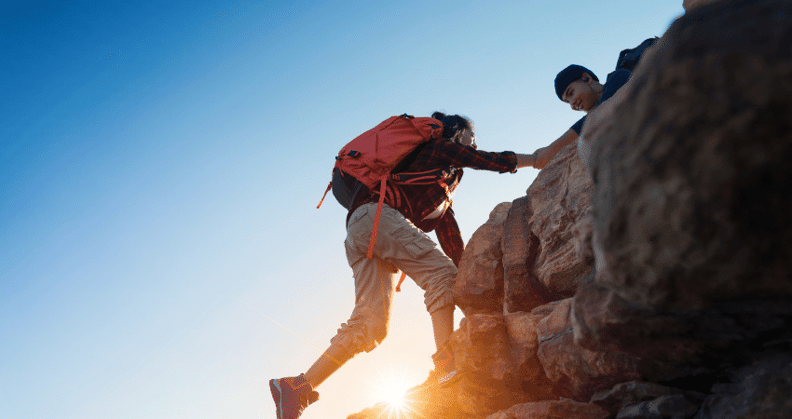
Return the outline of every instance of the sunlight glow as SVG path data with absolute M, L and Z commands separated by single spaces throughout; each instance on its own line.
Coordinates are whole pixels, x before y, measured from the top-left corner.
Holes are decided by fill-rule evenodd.
M 396 419 L 407 418 L 413 410 L 406 393 L 417 384 L 412 382 L 407 371 L 392 368 L 386 372 L 381 370 L 377 371 L 379 376 L 375 383 L 373 394 L 376 400 L 385 406 L 383 418 L 392 419 Z
M 404 406 L 405 402 L 405 395 L 407 390 L 399 386 L 393 385 L 395 386 L 387 386 L 381 390 L 382 394 L 382 400 L 386 403 L 391 407 L 395 409 L 401 410 Z

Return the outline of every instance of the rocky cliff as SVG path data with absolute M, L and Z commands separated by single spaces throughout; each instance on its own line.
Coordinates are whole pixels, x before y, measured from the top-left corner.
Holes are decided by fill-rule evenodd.
M 570 145 L 540 172 L 524 197 L 499 205 L 471 239 L 460 265 L 454 297 L 465 315 L 451 343 L 461 377 L 455 385 L 442 389 L 429 380 L 408 394 L 411 409 L 399 417 L 516 419 L 529 418 L 696 418 L 792 418 L 792 186 L 792 2 L 779 0 L 736 1 L 724 0 L 677 19 L 633 77 L 633 87 L 620 103 L 611 125 L 595 139 L 589 172 Z M 354 419 L 382 417 L 385 406 L 376 406 L 348 417 Z

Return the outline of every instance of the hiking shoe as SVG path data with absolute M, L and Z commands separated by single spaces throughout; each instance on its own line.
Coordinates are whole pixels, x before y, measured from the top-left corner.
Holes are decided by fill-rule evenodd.
M 434 374 L 438 383 L 442 386 L 447 386 L 453 384 L 457 379 L 461 377 L 456 369 L 454 356 L 446 344 L 436 353 L 432 357 L 435 367 Z
M 317 401 L 319 397 L 319 393 L 313 390 L 312 386 L 305 378 L 303 374 L 296 377 L 289 377 L 277 379 L 273 379 L 269 381 L 272 396 L 276 405 L 277 419 L 298 419 L 307 406 Z

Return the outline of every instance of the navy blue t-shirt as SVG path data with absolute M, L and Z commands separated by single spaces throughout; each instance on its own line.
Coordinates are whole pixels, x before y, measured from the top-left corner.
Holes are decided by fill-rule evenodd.
M 609 74 L 608 74 L 601 98 L 596 102 L 595 107 L 599 105 L 610 98 L 628 81 L 631 74 L 631 71 L 624 69 L 619 69 Z M 580 135 L 586 116 L 584 116 L 574 124 L 571 128 L 576 134 Z
M 635 48 L 621 51 L 619 58 L 617 61 L 616 70 L 607 76 L 603 94 L 595 105 L 595 107 L 612 97 L 629 79 L 632 71 L 638 63 L 646 49 L 656 43 L 659 38 L 655 37 L 647 39 Z M 571 127 L 579 136 L 586 116 L 584 116 Z

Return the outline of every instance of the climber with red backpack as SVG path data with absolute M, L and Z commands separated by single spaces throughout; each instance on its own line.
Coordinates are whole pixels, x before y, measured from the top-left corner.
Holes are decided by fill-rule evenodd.
M 298 376 L 270 380 L 270 389 L 275 402 L 278 419 L 297 419 L 307 406 L 319 398 L 315 389 L 342 365 L 358 353 L 372 350 L 386 337 L 399 270 L 409 276 L 424 291 L 425 303 L 431 318 L 437 351 L 432 357 L 435 364 L 434 377 L 439 384 L 447 385 L 456 375 L 453 356 L 446 344 L 453 331 L 455 310 L 453 291 L 457 269 L 464 245 L 451 205 L 451 199 L 466 167 L 505 173 L 534 165 L 534 156 L 511 152 L 491 153 L 477 149 L 473 123 L 468 118 L 436 112 L 430 118 L 405 115 L 391 117 L 347 144 L 337 155 L 329 190 L 348 211 L 347 222 L 346 254 L 355 280 L 356 303 L 349 320 L 341 326 L 328 348 L 305 373 Z M 425 233 L 435 230 L 441 249 Z

